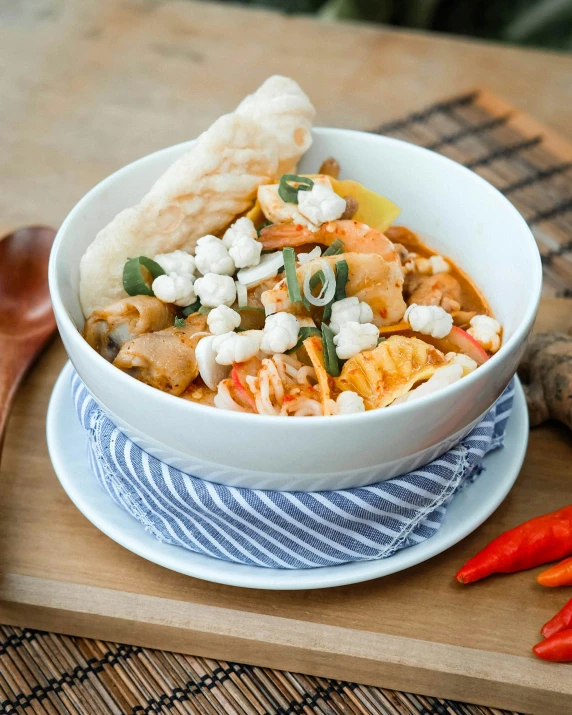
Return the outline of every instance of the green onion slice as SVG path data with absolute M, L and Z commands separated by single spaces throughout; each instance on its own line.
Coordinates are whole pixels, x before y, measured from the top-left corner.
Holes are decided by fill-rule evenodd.
M 298 191 L 310 191 L 314 184 L 313 180 L 307 177 L 291 174 L 286 174 L 281 177 L 278 190 L 278 193 L 284 202 L 289 203 L 298 204 Z M 293 182 L 297 186 L 292 186 Z
M 129 296 L 144 295 L 155 296 L 151 286 L 154 280 L 165 273 L 159 264 L 151 259 L 144 256 L 128 259 L 124 266 L 123 275 L 123 286 Z
M 309 284 L 311 290 L 314 290 L 319 284 L 323 285 L 325 280 L 324 273 L 322 270 L 318 270 L 310 279 Z
M 201 306 L 200 299 L 197 299 L 194 303 L 182 309 L 182 314 L 186 317 L 199 311 L 199 310 Z
M 174 327 L 178 328 L 187 326 L 186 325 L 186 321 L 183 318 L 175 317 L 174 323 Z
M 294 303 L 302 300 L 296 272 L 296 258 L 294 249 L 290 247 L 283 249 L 283 255 L 287 286 L 290 301 Z
M 285 353 L 290 354 L 296 352 L 302 345 L 305 340 L 310 337 L 315 335 L 317 336 L 321 335 L 321 331 L 318 328 L 306 326 L 307 327 L 301 327 L 298 334 L 298 339 L 296 345 Z
M 377 345 L 378 345 L 385 341 L 387 339 L 384 337 L 379 337 L 377 341 Z
M 324 251 L 323 256 L 334 256 L 344 252 L 344 243 L 339 239 L 335 239 L 335 241 Z
M 261 233 L 262 230 L 267 227 L 273 224 L 272 223 L 271 221 L 266 220 L 257 230 L 257 236 L 260 237 Z M 266 250 L 268 251 L 263 250 L 262 253 L 272 252 L 274 249 L 270 250 Z
M 335 345 L 333 340 L 334 334 L 330 328 L 323 322 L 321 327 L 324 355 L 324 361 L 326 370 L 330 376 L 337 377 L 340 373 L 340 367 L 338 358 L 336 352 Z
M 201 305 L 198 310 L 199 313 L 207 315 L 208 314 L 211 312 L 212 308 L 207 306 Z
M 262 313 L 265 313 L 265 309 L 257 307 L 245 305 L 246 306 L 241 306 L 234 309 L 238 312 L 247 311 L 254 311 Z
M 346 287 L 348 280 L 349 272 L 347 260 L 341 260 L 336 263 L 336 289 L 334 299 L 335 302 L 346 298 Z

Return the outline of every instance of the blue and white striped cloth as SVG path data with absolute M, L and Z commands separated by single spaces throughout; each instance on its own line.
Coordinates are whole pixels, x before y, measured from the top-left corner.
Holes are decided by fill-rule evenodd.
M 335 491 L 309 492 L 286 492 L 244 489 L 211 483 L 168 466 L 140 449 L 120 431 L 98 405 L 75 372 L 72 387 L 77 413 L 86 431 L 90 464 L 101 485 L 117 504 L 127 511 L 159 540 L 226 561 L 271 568 L 301 569 L 389 557 L 398 550 L 420 543 L 434 535 L 443 522 L 448 504 L 455 493 L 479 474 L 484 454 L 502 445 L 505 429 L 512 407 L 514 388 L 512 383 L 475 429 L 454 448 L 429 464 L 406 475 L 366 487 Z

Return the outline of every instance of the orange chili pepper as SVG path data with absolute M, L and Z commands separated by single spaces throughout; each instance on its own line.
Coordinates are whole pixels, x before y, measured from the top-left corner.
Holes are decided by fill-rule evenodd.
M 557 633 L 534 646 L 533 651 L 535 655 L 544 660 L 555 662 L 572 662 L 572 629 L 568 629 Z
M 456 575 L 456 580 L 463 584 L 471 583 L 495 573 L 511 573 L 527 569 L 572 555 L 572 504 L 561 510 L 535 518 L 500 535 L 461 568 Z
M 559 632 L 570 629 L 572 629 L 572 598 L 555 616 L 542 627 L 541 632 L 544 637 L 548 638 Z
M 551 587 L 555 587 L 567 585 L 572 585 L 572 558 L 569 558 L 556 565 L 551 567 L 537 576 L 537 582 L 544 586 Z

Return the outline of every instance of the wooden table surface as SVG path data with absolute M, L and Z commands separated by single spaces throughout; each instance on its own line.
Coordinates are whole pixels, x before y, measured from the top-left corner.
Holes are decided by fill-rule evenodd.
M 317 123 L 367 129 L 472 87 L 485 85 L 570 139 L 572 135 L 572 57 L 353 24 L 328 24 L 311 18 L 297 18 L 217 4 L 113 0 L 29 0 L 25 3 L 4 3 L 0 9 L 0 231 L 35 222 L 58 226 L 71 207 L 91 186 L 118 167 L 155 149 L 194 137 L 222 113 L 230 110 L 267 76 L 278 71 L 295 77 L 309 93 L 318 111 Z M 43 432 L 44 410 L 38 415 L 37 404 L 45 405 L 54 379 L 64 360 L 62 345 L 56 339 L 26 383 L 8 432 L 4 469 L 13 474 L 19 471 L 42 473 L 49 469 L 43 443 L 38 453 L 37 435 Z M 70 567 L 77 582 L 90 583 L 93 576 L 85 550 L 50 570 L 49 577 L 70 582 Z M 122 577 L 124 591 L 137 594 L 145 563 L 125 551 L 123 557 L 133 563 L 133 572 L 119 574 L 110 559 L 99 587 Z M 42 554 L 51 547 L 45 539 L 26 552 L 34 567 L 17 570 L 22 575 L 48 576 Z M 306 622 L 314 594 L 287 595 L 286 615 Z M 526 609 L 537 609 L 537 622 L 556 610 L 556 595 L 531 593 Z M 62 492 L 51 505 L 66 529 L 77 514 Z M 329 592 L 323 618 L 336 620 L 342 598 L 347 609 L 347 589 Z M 224 599 L 224 588 L 207 584 L 195 600 L 219 606 Z M 186 600 L 190 582 L 181 578 L 179 594 L 167 593 L 159 573 L 154 596 Z M 360 630 L 360 604 L 378 583 L 355 590 L 352 626 Z M 83 537 L 83 528 L 108 550 L 120 549 L 85 522 L 76 536 Z M 498 602 L 493 581 L 479 590 L 493 609 Z M 528 648 L 535 635 L 526 631 L 515 634 L 515 640 Z M 548 434 L 565 448 L 569 436 L 561 429 Z M 233 601 L 248 612 L 245 594 L 235 590 Z M 419 613 L 420 638 L 424 632 L 423 609 L 412 607 L 410 613 Z M 6 505 L 14 494 L 9 482 L 2 500 Z M 516 576 L 513 581 L 516 593 L 527 577 Z M 460 634 L 449 634 L 452 646 L 463 642 Z M 543 443 L 544 429 L 533 433 L 533 441 Z M 6 518 L 0 534 L 4 540 L 11 528 Z M 479 701 L 479 692 L 454 694 Z M 32 483 L 32 499 L 42 500 Z M 554 507 L 565 497 L 554 493 Z M 464 603 L 476 597 L 476 591 L 468 593 Z M 400 621 L 395 619 L 395 635 L 399 635 Z M 275 667 L 295 666 L 282 660 Z M 262 599 L 269 612 L 272 616 L 272 604 Z M 357 678 L 349 669 L 344 675 Z
M 91 186 L 118 167 L 153 150 L 194 137 L 222 113 L 229 111 L 271 73 L 289 74 L 301 83 L 318 109 L 317 124 L 367 129 L 430 103 L 477 86 L 486 86 L 572 139 L 572 57 L 365 25 L 334 23 L 218 4 L 186 1 L 116 0 L 31 0 L 0 5 L 0 230 L 38 221 L 58 226 L 71 207 Z

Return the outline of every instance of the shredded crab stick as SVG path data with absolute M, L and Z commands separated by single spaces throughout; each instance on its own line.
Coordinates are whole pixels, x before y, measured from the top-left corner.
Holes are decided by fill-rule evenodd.
M 561 559 L 572 554 L 572 504 L 561 510 L 535 518 L 500 535 L 461 568 L 456 575 L 456 580 L 463 584 L 474 582 L 495 573 L 511 573 L 532 568 L 539 565 Z
M 352 220 L 335 220 L 322 224 L 315 232 L 300 224 L 275 224 L 262 229 L 260 234 L 260 238 L 265 250 L 302 246 L 311 243 L 317 243 L 330 246 L 337 240 L 343 242 L 345 251 L 380 255 L 387 261 L 398 261 L 399 257 L 394 245 L 382 232 L 363 223 Z

